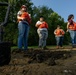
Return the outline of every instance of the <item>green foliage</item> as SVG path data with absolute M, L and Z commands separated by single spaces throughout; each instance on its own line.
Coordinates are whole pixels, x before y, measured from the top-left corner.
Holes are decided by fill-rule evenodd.
M 35 26 L 36 22 L 38 21 L 40 16 L 43 15 L 45 19 L 45 20 L 48 24 L 49 26 L 48 31 L 49 35 L 47 40 L 47 44 L 50 45 L 55 45 L 56 42 L 55 41 L 54 30 L 56 29 L 57 25 L 61 25 L 61 26 L 66 32 L 66 22 L 65 24 L 64 19 L 50 8 L 49 8 L 46 6 L 39 7 L 41 6 L 38 7 L 34 6 L 32 2 L 30 1 L 32 0 L 0 0 L 0 1 L 5 2 L 3 1 L 8 2 L 11 4 L 11 8 L 9 16 L 9 22 L 7 26 L 5 27 L 4 40 L 5 41 L 9 41 L 13 42 L 14 45 L 17 45 L 18 31 L 17 25 L 18 27 L 17 18 L 17 13 L 20 9 L 21 5 L 25 4 L 26 5 L 27 5 L 29 13 L 31 14 L 32 22 L 30 26 L 29 41 L 29 45 L 32 45 L 30 46 L 34 45 L 38 45 L 38 39 L 37 28 Z M 5 16 L 6 15 L 4 15 L 6 11 L 6 7 L 0 7 L 0 11 L 3 11 L 1 12 L 0 13 L 0 22 L 3 21 L 3 20 Z M 64 43 L 67 44 L 68 44 L 68 42 L 70 38 L 67 36 L 70 34 L 66 33 Z M 4 9 L 4 10 L 1 9 L 5 8 Z

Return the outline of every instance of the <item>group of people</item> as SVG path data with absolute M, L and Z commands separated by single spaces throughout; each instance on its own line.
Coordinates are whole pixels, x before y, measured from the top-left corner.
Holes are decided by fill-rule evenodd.
M 24 45 L 24 50 L 27 50 L 28 48 L 28 37 L 30 26 L 31 21 L 31 17 L 29 13 L 27 11 L 27 6 L 23 5 L 22 4 L 21 8 L 17 14 L 18 24 L 19 35 L 18 38 L 18 49 L 21 50 L 22 50 L 22 46 Z M 35 27 L 37 27 L 37 32 L 39 36 L 39 43 L 38 47 L 44 49 L 46 49 L 46 41 L 48 37 L 48 23 L 45 21 L 43 16 L 40 16 L 40 18 L 38 22 L 37 20 Z M 70 35 L 72 43 L 72 45 L 73 49 L 76 45 L 76 24 L 73 20 L 74 18 L 74 14 L 73 16 L 72 14 L 68 16 L 67 31 L 68 33 L 69 31 Z M 59 48 L 63 48 L 63 43 L 65 31 L 58 25 L 54 32 L 56 40 L 57 48 L 58 49 Z

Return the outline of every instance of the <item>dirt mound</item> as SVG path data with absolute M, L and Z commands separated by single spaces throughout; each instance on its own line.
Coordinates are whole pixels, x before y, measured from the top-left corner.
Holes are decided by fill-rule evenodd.
M 50 51 L 39 50 L 35 50 L 31 51 L 33 50 L 25 52 L 24 57 L 29 57 L 30 59 L 31 60 L 27 63 L 36 63 L 36 62 L 40 63 L 45 62 L 45 61 L 49 62 L 50 65 L 53 66 L 51 65 L 56 65 L 55 60 L 62 58 L 64 59 L 70 57 L 70 55 L 71 57 L 70 52 L 64 51 L 52 51 L 54 52 Z M 47 60 L 48 60 L 49 61 L 47 61 Z
M 11 60 L 9 65 L 7 65 L 0 67 L 0 75 L 74 75 L 76 74 L 75 70 L 76 72 L 76 65 L 75 67 L 76 61 L 75 62 L 76 58 L 75 53 L 74 56 L 73 56 L 72 52 L 68 51 L 56 51 L 46 50 L 42 50 L 34 49 L 36 50 L 31 49 L 25 52 L 21 52 L 17 53 L 16 50 L 13 51 L 11 55 Z

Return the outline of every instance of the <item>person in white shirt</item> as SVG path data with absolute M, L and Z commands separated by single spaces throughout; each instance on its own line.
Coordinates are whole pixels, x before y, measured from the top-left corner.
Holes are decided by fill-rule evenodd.
M 42 16 L 40 16 L 40 20 L 38 21 L 37 22 L 35 26 L 38 28 L 37 31 L 37 32 L 39 36 L 39 48 L 47 49 L 46 48 L 46 42 L 48 35 L 48 24 L 44 21 L 44 17 Z

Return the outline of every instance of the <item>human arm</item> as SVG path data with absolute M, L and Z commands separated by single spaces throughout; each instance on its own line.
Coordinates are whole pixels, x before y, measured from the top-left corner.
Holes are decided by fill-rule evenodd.
M 30 24 L 31 22 L 31 17 L 27 11 L 25 14 L 24 12 L 23 20 L 26 21 Z
M 55 36 L 56 34 L 56 29 L 54 32 Z
M 48 30 L 48 23 L 46 23 L 46 27 Z
M 62 28 L 61 31 L 62 33 L 60 34 L 64 35 L 65 33 L 65 32 Z
M 68 32 L 69 27 L 70 23 L 68 21 L 67 26 L 67 31 L 65 32 Z
M 35 27 L 39 27 L 41 25 L 39 24 L 43 24 L 39 21 L 37 21 L 37 24 L 36 22 Z
M 20 10 L 17 14 L 17 19 L 19 20 L 23 20 L 22 16 L 21 18 L 22 12 Z

